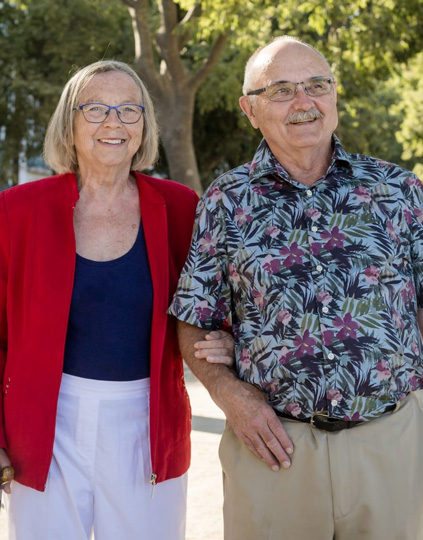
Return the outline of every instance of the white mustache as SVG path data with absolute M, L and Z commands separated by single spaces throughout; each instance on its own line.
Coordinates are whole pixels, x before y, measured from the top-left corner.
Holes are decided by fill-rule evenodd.
M 301 111 L 293 113 L 286 120 L 285 124 L 295 123 L 299 123 L 311 121 L 323 118 L 323 114 L 316 109 L 312 109 L 308 111 Z

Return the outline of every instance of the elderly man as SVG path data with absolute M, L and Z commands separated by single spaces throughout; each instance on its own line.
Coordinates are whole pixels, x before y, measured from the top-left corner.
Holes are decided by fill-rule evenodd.
M 285 36 L 256 51 L 247 64 L 241 107 L 253 126 L 261 131 L 263 139 L 252 161 L 217 178 L 200 202 L 191 250 L 170 311 L 179 318 L 180 341 L 186 361 L 228 417 L 219 452 L 224 474 L 224 522 L 226 540 L 414 540 L 423 538 L 423 401 L 422 318 L 423 296 L 423 195 L 421 183 L 413 174 L 397 166 L 368 156 L 346 153 L 333 132 L 337 126 L 336 83 L 326 59 L 311 46 Z M 227 365 L 206 363 L 194 354 L 193 343 L 230 316 L 236 339 L 236 373 Z

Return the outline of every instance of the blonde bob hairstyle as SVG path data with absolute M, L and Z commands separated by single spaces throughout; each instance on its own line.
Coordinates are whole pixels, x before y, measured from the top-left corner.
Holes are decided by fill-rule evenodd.
M 102 60 L 82 68 L 69 80 L 64 88 L 55 111 L 48 125 L 44 145 L 44 160 L 56 173 L 78 172 L 78 164 L 76 151 L 73 142 L 74 107 L 79 105 L 78 100 L 81 92 L 96 74 L 118 71 L 126 74 L 131 77 L 139 89 L 140 93 L 140 103 L 145 106 L 142 144 L 133 157 L 131 166 L 131 170 L 142 170 L 153 165 L 157 158 L 158 150 L 158 128 L 154 112 L 153 104 L 145 86 L 134 70 L 127 64 L 111 60 Z

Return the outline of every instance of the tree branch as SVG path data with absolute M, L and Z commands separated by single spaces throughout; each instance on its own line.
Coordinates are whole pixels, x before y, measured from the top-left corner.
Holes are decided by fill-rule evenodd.
M 202 13 L 202 9 L 201 4 L 197 3 L 189 10 L 188 11 L 183 19 L 178 23 L 178 27 L 181 28 L 185 25 L 189 23 L 192 18 L 196 17 L 200 17 Z
M 135 65 L 150 91 L 157 93 L 161 90 L 160 76 L 157 70 L 154 58 L 154 52 L 151 34 L 148 24 L 148 0 L 120 0 L 127 6 L 131 17 L 135 42 Z
M 188 11 L 183 19 L 178 23 L 177 28 L 177 32 L 179 36 L 179 50 L 181 51 L 189 39 L 189 31 L 185 28 L 193 18 L 202 16 L 202 9 L 201 4 L 197 3 Z
M 179 41 L 179 37 L 175 30 L 178 24 L 177 15 L 177 8 L 173 0 L 158 0 L 159 11 L 161 15 L 162 23 L 156 35 L 156 40 L 160 54 L 166 64 L 167 70 L 175 85 L 180 83 L 186 79 L 187 75 L 180 56 Z
M 211 51 L 208 58 L 192 77 L 190 83 L 197 89 L 213 68 L 217 62 L 227 40 L 230 34 L 230 30 L 228 28 L 224 33 L 220 34 L 212 47 Z
M 137 2 L 134 0 L 121 0 L 123 4 L 124 4 L 128 7 L 135 9 L 136 9 Z

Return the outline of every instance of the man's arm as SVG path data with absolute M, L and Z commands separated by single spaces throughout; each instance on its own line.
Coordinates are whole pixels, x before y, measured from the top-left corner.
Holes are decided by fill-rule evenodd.
M 418 309 L 417 312 L 417 319 L 420 332 L 423 340 L 423 309 Z
M 267 394 L 250 384 L 239 380 L 234 370 L 224 364 L 213 364 L 196 357 L 194 344 L 204 340 L 209 331 L 197 327 L 178 320 L 178 334 L 180 347 L 183 357 L 193 373 L 206 387 L 215 403 L 221 408 L 235 433 L 256 456 L 263 461 L 273 470 L 279 470 L 280 466 L 287 468 L 291 465 L 289 456 L 293 451 L 293 445 L 282 425 L 272 408 L 267 402 Z

